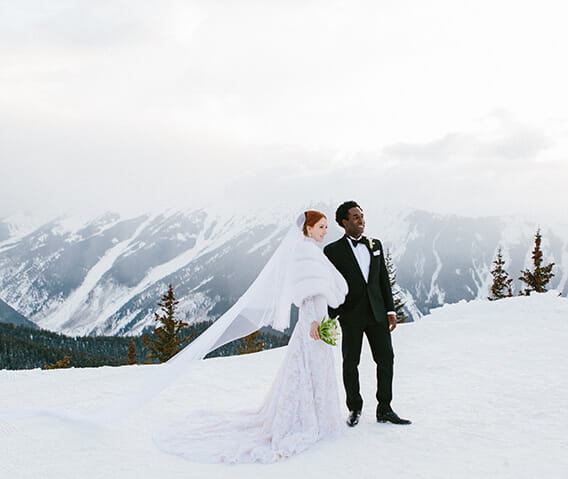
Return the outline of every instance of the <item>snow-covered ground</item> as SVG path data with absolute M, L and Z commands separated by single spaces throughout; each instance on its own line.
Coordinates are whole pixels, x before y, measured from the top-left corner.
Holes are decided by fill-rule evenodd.
M 517 297 L 494 302 L 479 301 L 443 306 L 419 322 L 399 326 L 393 336 L 395 347 L 395 411 L 414 422 L 407 427 L 374 422 L 374 373 L 369 351 L 364 349 L 361 367 L 362 389 L 367 402 L 360 425 L 346 431 L 340 440 L 321 442 L 299 456 L 271 465 L 210 465 L 194 463 L 160 452 L 151 441 L 152 432 L 191 409 L 245 409 L 260 403 L 285 352 L 281 349 L 245 356 L 204 360 L 117 428 L 102 431 L 44 416 L 0 420 L 0 479 L 175 478 L 248 478 L 261 474 L 271 478 L 307 477 L 314 478 L 449 478 L 514 478 L 564 479 L 568 477 L 568 301 L 552 292 L 530 297 Z M 64 407 L 79 411 L 93 410 L 136 388 L 149 374 L 154 366 L 128 366 L 113 368 L 54 370 L 0 371 L 0 408 L 31 407 Z

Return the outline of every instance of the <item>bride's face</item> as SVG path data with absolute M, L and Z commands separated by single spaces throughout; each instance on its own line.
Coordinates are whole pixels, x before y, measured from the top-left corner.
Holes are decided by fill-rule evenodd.
M 322 242 L 324 238 L 327 233 L 327 229 L 328 227 L 326 218 L 322 217 L 313 227 L 307 226 L 308 236 L 319 242 Z

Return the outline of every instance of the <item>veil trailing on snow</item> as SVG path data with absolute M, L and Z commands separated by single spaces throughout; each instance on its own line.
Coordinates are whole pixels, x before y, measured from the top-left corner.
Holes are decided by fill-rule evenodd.
M 290 326 L 291 305 L 300 306 L 303 299 L 310 295 L 323 294 L 330 305 L 335 308 L 343 301 L 348 288 L 343 278 L 335 269 L 311 239 L 307 240 L 302 231 L 305 220 L 305 213 L 301 213 L 296 219 L 267 263 L 253 283 L 232 307 L 219 318 L 205 331 L 175 356 L 165 363 L 156 367 L 156 374 L 138 391 L 123 398 L 109 407 L 99 411 L 92 418 L 97 423 L 113 423 L 135 411 L 155 396 L 183 372 L 212 351 L 230 342 L 248 335 L 266 326 L 283 331 Z
M 176 379 L 181 374 L 209 353 L 230 342 L 248 335 L 267 325 L 283 332 L 290 324 L 290 315 L 292 302 L 299 306 L 305 297 L 322 293 L 331 307 L 337 307 L 344 299 L 347 289 L 344 279 L 335 269 L 311 239 L 307 241 L 302 231 L 306 215 L 302 212 L 288 231 L 270 259 L 252 284 L 233 306 L 219 318 L 205 331 L 166 363 L 155 365 L 150 377 L 139 389 L 81 419 L 98 424 L 111 424 L 127 417 L 140 408 Z M 67 411 L 42 409 L 34 411 L 39 414 L 51 414 L 61 417 L 77 419 L 79 415 Z M 34 412 L 29 409 L 26 415 Z

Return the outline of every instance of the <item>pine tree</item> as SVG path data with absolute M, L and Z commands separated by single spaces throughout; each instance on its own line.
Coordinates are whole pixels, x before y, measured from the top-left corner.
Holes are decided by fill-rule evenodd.
M 497 258 L 492 262 L 495 266 L 491 273 L 493 277 L 493 282 L 491 288 L 491 296 L 487 297 L 491 301 L 507 297 L 511 297 L 513 295 L 511 286 L 513 279 L 509 277 L 509 275 L 503 267 L 505 263 L 503 259 L 501 247 L 499 247 L 497 253 Z
M 247 336 L 242 339 L 242 345 L 239 347 L 238 352 L 240 354 L 248 354 L 262 351 L 265 347 L 265 343 L 259 339 L 259 331 L 256 331 Z
M 131 341 L 128 346 L 127 363 L 128 365 L 132 365 L 137 364 L 137 353 L 136 346 L 134 342 L 135 341 Z
M 391 254 L 388 248 L 385 257 L 385 263 L 389 277 L 391 288 L 393 292 L 394 308 L 397 318 L 397 323 L 404 323 L 408 319 L 408 315 L 404 311 L 405 302 L 402 300 L 400 288 L 398 288 L 396 281 L 396 269 L 393 263 Z
M 51 364 L 46 365 L 42 368 L 46 370 L 54 369 L 69 368 L 71 363 L 70 360 L 68 356 L 64 356 L 64 358 L 52 364 Z
M 541 247 L 542 236 L 538 228 L 535 237 L 535 245 L 532 252 L 533 266 L 534 267 L 533 271 L 526 269 L 521 271 L 522 276 L 517 278 L 528 286 L 521 292 L 519 294 L 528 296 L 532 292 L 546 292 L 546 287 L 549 282 L 554 276 L 552 269 L 555 263 L 550 263 L 542 267 L 543 255 Z
M 189 327 L 188 323 L 175 319 L 175 310 L 178 303 L 174 295 L 173 286 L 169 284 L 167 293 L 163 295 L 158 305 L 161 309 L 162 314 L 155 313 L 155 320 L 162 325 L 157 327 L 153 331 L 153 335 L 143 338 L 144 344 L 149 350 L 147 356 L 148 360 L 156 359 L 160 362 L 164 362 L 168 360 L 180 351 L 186 342 L 190 340 L 192 336 L 181 339 L 181 333 L 185 327 Z

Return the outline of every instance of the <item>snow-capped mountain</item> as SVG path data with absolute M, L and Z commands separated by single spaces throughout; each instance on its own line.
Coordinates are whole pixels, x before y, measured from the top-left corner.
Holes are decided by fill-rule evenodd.
M 227 309 L 245 290 L 266 262 L 295 216 L 291 211 L 250 211 L 234 213 L 199 210 L 181 210 L 127 217 L 110 212 L 95 218 L 62 217 L 33 227 L 15 225 L 0 219 L 0 297 L 19 312 L 42 327 L 72 335 L 101 334 L 136 334 L 152 324 L 157 302 L 171 282 L 174 286 L 181 316 L 192 322 L 216 317 Z M 497 247 L 502 246 L 507 269 L 515 279 L 520 270 L 529 265 L 537 225 L 514 218 L 473 218 L 440 215 L 418 210 L 387 210 L 367 205 L 367 235 L 380 238 L 392 254 L 397 271 L 397 278 L 412 318 L 417 319 L 433 307 L 486 296 L 490 282 L 490 272 Z M 553 287 L 567 293 L 568 237 L 561 228 L 543 228 L 545 261 L 555 261 Z M 342 233 L 330 216 L 330 233 L 327 240 L 336 239 Z M 316 205 L 324 211 L 334 212 L 334 205 Z

